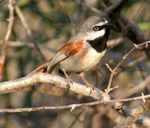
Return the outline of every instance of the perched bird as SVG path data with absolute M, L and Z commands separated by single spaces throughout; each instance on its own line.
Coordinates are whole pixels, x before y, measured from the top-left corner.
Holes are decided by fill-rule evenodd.
M 92 16 L 88 18 L 79 29 L 78 33 L 74 36 L 60 48 L 51 60 L 45 64 L 40 66 L 37 70 L 39 70 L 45 67 L 47 71 L 47 72 L 51 73 L 56 66 L 58 66 L 59 70 L 64 70 L 67 72 L 76 72 L 78 73 L 90 70 L 92 68 L 99 62 L 104 55 L 106 51 L 106 42 L 107 42 L 110 30 L 109 23 L 107 19 L 100 17 L 94 16 Z

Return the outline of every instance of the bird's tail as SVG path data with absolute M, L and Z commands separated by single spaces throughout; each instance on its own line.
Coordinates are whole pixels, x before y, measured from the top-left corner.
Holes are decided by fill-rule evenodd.
M 57 53 L 55 56 L 48 61 L 46 63 L 42 64 L 35 69 L 30 73 L 28 74 L 31 75 L 39 72 L 44 73 L 46 72 L 51 73 L 58 64 L 64 60 L 68 58 L 68 56 L 65 56 L 67 55 L 61 53 Z

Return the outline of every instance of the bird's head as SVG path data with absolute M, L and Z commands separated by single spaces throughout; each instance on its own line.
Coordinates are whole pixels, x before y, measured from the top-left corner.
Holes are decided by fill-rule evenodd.
M 85 39 L 90 41 L 94 40 L 98 38 L 103 38 L 106 34 L 109 28 L 109 23 L 107 19 L 98 17 L 97 16 L 93 16 L 89 18 L 88 18 L 81 27 L 79 33 L 83 36 L 84 36 Z
M 103 51 L 106 47 L 106 43 L 110 34 L 110 25 L 109 21 L 106 18 L 102 17 L 92 16 L 88 18 L 79 29 L 80 30 L 78 35 L 80 38 L 84 38 L 84 40 L 86 40 L 95 50 L 99 52 Z

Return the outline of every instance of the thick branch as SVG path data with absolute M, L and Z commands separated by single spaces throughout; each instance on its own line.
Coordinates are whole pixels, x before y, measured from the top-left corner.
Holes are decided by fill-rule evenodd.
M 96 101 L 87 103 L 75 104 L 60 106 L 44 106 L 40 107 L 24 108 L 8 109 L 0 109 L 0 112 L 6 112 L 10 113 L 19 112 L 28 112 L 44 110 L 51 110 L 70 109 L 74 109 L 78 107 L 88 106 L 92 106 L 105 103 L 111 103 L 122 102 L 126 102 L 136 100 L 142 100 L 148 98 L 150 98 L 150 95 L 141 96 L 123 99 L 108 99 L 106 93 L 104 93 L 101 91 L 95 88 L 92 89 L 92 88 L 84 86 L 84 85 L 74 82 L 70 85 L 70 91 L 86 96 L 89 96 L 95 99 L 102 99 Z M 29 75 L 25 77 L 16 80 L 5 82 L 1 82 L 0 85 L 0 93 L 9 93 L 20 90 L 22 91 L 23 89 L 28 88 L 35 84 L 40 83 L 49 83 L 51 87 L 53 85 L 54 85 L 61 88 L 68 88 L 68 84 L 67 80 L 59 76 L 56 76 L 44 73 L 36 73 L 38 74 Z M 138 86 L 142 86 L 142 88 L 146 87 L 149 83 L 150 78 L 148 77 Z
M 36 84 L 41 83 L 49 83 L 49 86 L 53 86 L 54 85 L 61 88 L 65 88 L 64 89 L 69 87 L 70 91 L 71 91 L 78 94 L 86 96 L 89 96 L 95 99 L 101 99 L 102 97 L 102 93 L 99 89 L 95 88 L 85 87 L 87 86 L 74 82 L 72 82 L 69 86 L 67 80 L 59 76 L 52 75 L 44 73 L 35 73 L 37 74 L 29 75 L 19 79 L 6 82 L 1 82 L 0 85 L 0 93 L 8 93 L 15 92 L 19 90 L 21 91 L 30 87 Z M 45 86 L 47 86 L 46 84 Z

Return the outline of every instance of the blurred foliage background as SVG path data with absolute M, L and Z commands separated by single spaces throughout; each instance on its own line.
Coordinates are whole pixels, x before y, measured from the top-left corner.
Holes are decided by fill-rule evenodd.
M 10 44 L 8 48 L 7 59 L 4 71 L 4 80 L 9 80 L 18 78 L 25 75 L 30 72 L 36 67 L 44 62 L 34 47 L 32 41 L 38 44 L 43 54 L 47 60 L 51 58 L 59 47 L 73 35 L 74 35 L 79 28 L 77 27 L 89 16 L 94 15 L 88 8 L 86 4 L 97 8 L 103 10 L 103 0 L 33 0 L 17 0 L 17 4 L 20 8 L 32 32 L 32 37 L 29 38 L 22 24 L 17 16 L 15 16 L 15 24 L 13 27 Z M 98 112 L 105 111 L 97 108 L 90 108 L 78 109 L 72 112 L 66 110 L 62 111 L 35 112 L 31 113 L 9 114 L 0 114 L 0 127 L 3 128 L 58 128 L 68 128 L 72 123 L 74 128 L 97 128 L 94 121 L 97 120 L 100 124 L 100 128 L 108 128 L 114 126 L 113 122 L 107 114 L 103 112 L 99 117 L 94 117 Z M 88 100 L 80 96 L 70 95 L 58 96 L 51 96 L 33 90 L 25 92 L 21 92 L 10 94 L 0 95 L 0 108 L 13 107 L 26 107 L 46 105 L 60 105 L 74 103 L 84 102 Z M 143 51 L 135 51 L 120 69 L 120 72 L 113 82 L 113 85 L 119 85 L 119 89 L 122 90 L 132 87 L 141 82 L 144 78 L 150 74 L 150 62 Z M 117 46 L 115 48 L 109 49 L 103 61 L 96 68 L 91 71 L 86 73 L 87 80 L 99 88 L 104 89 L 108 82 L 109 76 L 109 72 L 104 63 L 109 63 L 113 67 L 118 63 L 120 59 L 133 45 L 129 40 L 125 39 Z M 144 33 L 146 37 L 150 37 L 150 0 L 129 0 L 128 5 L 124 7 L 122 13 L 137 24 Z M 2 42 L 6 33 L 8 23 L 7 20 L 9 12 L 8 9 L 8 0 L 0 0 L 0 44 L 2 47 Z M 112 32 L 111 33 L 110 39 L 122 38 L 124 36 L 120 33 Z M 73 124 L 74 119 L 78 120 Z M 113 0 L 112 2 L 116 2 L 118 0 Z M 94 76 L 98 76 L 98 79 Z M 149 88 L 147 93 L 149 93 Z

